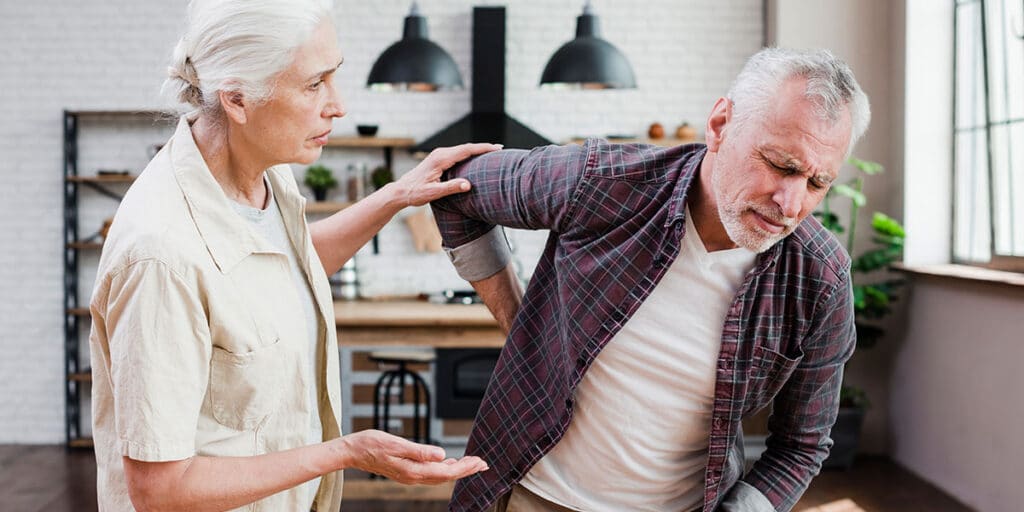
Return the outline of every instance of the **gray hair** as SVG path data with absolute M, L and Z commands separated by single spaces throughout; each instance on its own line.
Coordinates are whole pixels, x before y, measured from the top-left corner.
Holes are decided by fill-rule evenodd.
M 217 91 L 241 92 L 245 98 L 258 103 L 266 100 L 273 93 L 273 84 L 275 77 L 290 65 L 295 50 L 307 41 L 320 22 L 331 17 L 331 0 L 191 0 L 188 7 L 187 29 L 174 49 L 167 77 L 162 87 L 163 94 L 174 102 L 186 104 L 185 110 L 198 110 L 205 113 L 221 111 Z
M 834 122 L 839 118 L 842 108 L 848 108 L 851 116 L 852 129 L 847 155 L 866 130 L 871 118 L 869 100 L 857 82 L 849 66 L 826 50 L 803 51 L 779 48 L 765 48 L 751 57 L 735 80 L 727 95 L 733 104 L 733 120 L 743 126 L 750 118 L 763 116 L 783 83 L 792 78 L 804 78 L 807 82 L 805 97 L 815 105 L 815 113 L 820 117 Z

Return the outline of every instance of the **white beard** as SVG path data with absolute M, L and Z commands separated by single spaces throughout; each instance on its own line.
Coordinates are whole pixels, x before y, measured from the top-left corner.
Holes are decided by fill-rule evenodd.
M 762 206 L 754 203 L 748 202 L 737 204 L 728 204 L 721 196 L 720 191 L 722 187 L 720 170 L 716 169 L 713 177 L 718 215 L 730 239 L 739 246 L 757 253 L 762 253 L 787 236 L 795 229 L 797 219 L 781 216 L 777 211 L 773 212 Z M 757 226 L 750 226 L 743 222 L 741 215 L 747 211 L 753 211 L 776 223 L 786 226 L 781 233 L 772 233 L 764 230 Z

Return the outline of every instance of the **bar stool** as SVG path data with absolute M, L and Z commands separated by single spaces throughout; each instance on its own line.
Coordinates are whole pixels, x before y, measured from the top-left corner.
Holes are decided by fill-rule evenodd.
M 369 354 L 369 360 L 383 364 L 396 365 L 396 368 L 383 371 L 374 388 L 374 428 L 387 432 L 390 418 L 390 404 L 394 386 L 397 380 L 398 392 L 398 404 L 405 404 L 405 388 L 406 376 L 410 379 L 413 389 L 413 428 L 412 436 L 406 436 L 412 441 L 425 444 L 431 441 L 431 401 L 429 389 L 425 381 L 418 373 L 408 369 L 408 364 L 433 362 L 435 357 L 434 353 L 407 351 L 374 351 Z M 425 405 L 425 415 L 420 416 L 420 405 Z

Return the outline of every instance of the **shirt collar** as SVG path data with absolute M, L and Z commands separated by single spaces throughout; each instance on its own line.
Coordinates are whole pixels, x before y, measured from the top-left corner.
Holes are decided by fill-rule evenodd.
M 170 142 L 173 171 L 194 222 L 216 265 L 222 273 L 227 273 L 247 256 L 257 253 L 279 252 L 255 233 L 233 209 L 229 199 L 213 176 L 196 144 L 191 131 L 189 119 L 183 115 Z M 274 173 L 269 173 L 271 186 L 276 188 L 280 182 L 274 179 Z M 274 193 L 280 197 L 284 194 Z
M 686 198 L 691 191 L 698 175 L 701 164 L 707 151 L 706 145 L 698 144 L 689 147 L 690 153 L 682 164 L 683 168 L 668 205 L 670 214 L 666 217 L 665 227 L 668 228 L 677 222 L 685 219 L 686 213 Z

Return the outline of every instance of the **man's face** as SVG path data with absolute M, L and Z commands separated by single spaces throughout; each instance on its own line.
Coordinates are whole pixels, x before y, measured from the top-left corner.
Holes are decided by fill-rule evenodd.
M 751 118 L 738 127 L 735 121 L 726 122 L 719 143 L 708 147 L 715 154 L 712 181 L 713 195 L 721 222 L 733 243 L 756 252 L 763 252 L 789 234 L 820 202 L 836 177 L 843 162 L 851 134 L 850 114 L 845 108 L 838 121 L 823 120 L 813 113 L 813 104 L 804 98 L 805 82 L 800 78 L 783 84 L 765 116 Z

